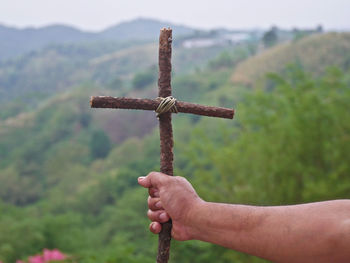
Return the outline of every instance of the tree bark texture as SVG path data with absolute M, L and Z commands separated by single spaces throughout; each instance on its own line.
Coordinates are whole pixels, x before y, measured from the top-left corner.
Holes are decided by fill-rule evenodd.
M 159 45 L 159 66 L 158 89 L 158 97 L 164 97 L 171 96 L 171 57 L 172 49 L 171 45 L 172 41 L 172 30 L 164 28 L 160 30 Z M 173 136 L 171 118 L 172 113 L 167 112 L 159 115 L 160 141 L 160 171 L 170 176 L 173 176 Z M 164 263 L 168 262 L 170 251 L 171 234 L 172 224 L 170 220 L 162 225 L 162 229 L 159 234 L 158 247 L 157 263 Z
M 155 99 L 139 99 L 120 97 L 111 97 L 100 96 L 96 97 L 91 97 L 90 102 L 92 108 L 108 108 L 129 109 L 148 110 L 155 111 L 159 105 L 160 101 Z M 231 119 L 234 117 L 234 110 L 232 109 L 220 107 L 207 106 L 191 103 L 179 101 L 176 101 L 176 105 L 178 112 L 187 113 L 205 116 L 213 117 L 217 117 Z

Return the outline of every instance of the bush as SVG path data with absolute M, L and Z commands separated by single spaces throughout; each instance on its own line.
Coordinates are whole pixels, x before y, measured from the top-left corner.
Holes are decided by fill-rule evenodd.
M 145 72 L 137 73 L 134 77 L 132 81 L 133 87 L 136 89 L 143 89 L 147 86 L 154 82 L 156 78 L 155 73 L 150 71 Z
M 109 138 L 104 131 L 100 130 L 93 132 L 90 143 L 90 147 L 91 153 L 93 158 L 103 158 L 107 156 L 111 148 L 111 142 Z

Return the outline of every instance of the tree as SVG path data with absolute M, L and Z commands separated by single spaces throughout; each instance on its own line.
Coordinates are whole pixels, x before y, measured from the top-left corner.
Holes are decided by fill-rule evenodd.
M 278 40 L 278 28 L 276 27 L 271 27 L 271 29 L 269 31 L 265 32 L 262 39 L 263 41 L 264 47 L 267 48 L 272 46 L 276 44 Z
M 124 86 L 123 80 L 119 77 L 114 78 L 108 85 L 108 88 L 112 90 L 122 90 Z
M 290 204 L 342 198 L 349 198 L 350 186 L 350 180 L 347 176 L 350 172 L 350 166 L 347 158 L 350 154 L 350 142 L 348 134 L 350 127 L 350 117 L 348 113 L 348 102 L 350 98 L 350 90 L 343 74 L 336 68 L 330 69 L 322 78 L 314 79 L 297 67 L 293 66 L 287 69 L 284 77 L 274 74 L 269 76 L 274 85 L 270 92 L 264 91 L 249 92 L 243 100 L 243 104 L 236 106 L 241 109 L 235 127 L 227 127 L 219 135 L 201 135 L 195 134 L 191 143 L 192 149 L 191 162 L 185 170 L 194 173 L 199 186 L 199 191 L 212 201 L 252 203 L 264 205 Z
M 143 89 L 150 84 L 155 81 L 155 73 L 150 71 L 146 71 L 148 72 L 143 72 L 137 73 L 134 77 L 132 81 L 133 87 L 136 89 Z
M 103 158 L 107 156 L 111 148 L 111 142 L 109 138 L 104 131 L 100 130 L 96 130 L 98 131 L 93 132 L 90 143 L 90 148 L 93 158 Z
M 316 28 L 316 32 L 319 33 L 323 33 L 324 31 L 323 27 L 320 23 Z

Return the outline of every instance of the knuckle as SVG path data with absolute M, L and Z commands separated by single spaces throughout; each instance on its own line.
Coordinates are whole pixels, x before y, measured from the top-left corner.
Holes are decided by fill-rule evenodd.
M 180 183 L 182 183 L 186 181 L 186 179 L 185 178 L 180 176 L 176 176 L 175 178 L 177 182 L 178 181 Z
M 149 172 L 147 176 L 151 176 L 156 172 L 152 171 L 150 172 Z
M 159 174 L 159 172 L 153 171 L 149 173 L 149 176 L 152 178 L 157 177 Z
M 150 208 L 147 212 L 147 216 L 151 219 L 153 215 L 153 211 L 151 211 Z
M 152 233 L 153 231 L 153 224 L 155 223 L 151 222 L 149 226 L 149 229 Z
M 157 198 L 149 198 L 148 201 L 148 205 L 151 210 L 158 210 L 156 206 L 156 203 L 161 199 Z
M 151 188 L 150 187 L 148 191 L 150 196 L 152 199 L 156 194 L 158 191 L 158 190 L 152 187 Z
M 154 211 L 150 209 L 149 209 L 147 213 L 148 218 L 152 221 L 160 221 L 158 220 L 159 214 L 159 212 L 158 211 Z

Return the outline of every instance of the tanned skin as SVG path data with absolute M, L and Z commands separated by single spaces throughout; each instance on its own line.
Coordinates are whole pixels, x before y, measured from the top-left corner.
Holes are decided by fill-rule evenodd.
M 194 239 L 217 244 L 222 246 L 276 262 L 293 262 L 341 263 L 350 262 L 350 200 L 337 200 L 297 205 L 264 207 L 206 202 L 199 197 L 190 183 L 183 177 L 172 177 L 156 172 L 152 172 L 145 177 L 141 177 L 137 180 L 141 186 L 149 189 L 148 203 L 149 209 L 147 214 L 151 222 L 150 231 L 157 235 L 161 230 L 161 223 L 166 222 L 171 218 L 173 224 L 172 237 L 182 241 Z

